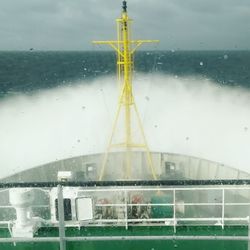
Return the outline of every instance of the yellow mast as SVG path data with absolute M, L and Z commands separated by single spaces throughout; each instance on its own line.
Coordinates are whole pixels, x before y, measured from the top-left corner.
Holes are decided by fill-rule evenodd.
M 118 106 L 113 126 L 111 135 L 101 168 L 101 171 L 99 176 L 99 180 L 102 180 L 104 175 L 109 153 L 111 148 L 118 147 L 122 147 L 126 149 L 126 177 L 127 179 L 131 178 L 131 150 L 135 148 L 140 148 L 144 149 L 146 153 L 147 161 L 150 171 L 154 180 L 156 176 L 155 170 L 153 164 L 152 158 L 146 139 L 143 128 L 136 105 L 134 100 L 132 86 L 132 79 L 134 60 L 133 58 L 135 50 L 139 47 L 144 43 L 149 43 L 160 42 L 157 40 L 130 40 L 130 24 L 132 20 L 128 18 L 127 8 L 127 4 L 125 0 L 123 2 L 121 19 L 116 19 L 117 23 L 117 41 L 93 41 L 94 44 L 108 44 L 117 52 L 118 78 L 122 83 L 121 87 L 121 91 L 119 99 Z M 122 108 L 126 109 L 125 110 L 125 138 L 123 142 L 114 144 L 113 139 L 117 126 L 118 118 L 120 117 Z M 137 121 L 141 135 L 143 139 L 143 143 L 141 144 L 135 142 L 132 137 L 131 130 L 131 113 L 132 109 L 134 109 Z

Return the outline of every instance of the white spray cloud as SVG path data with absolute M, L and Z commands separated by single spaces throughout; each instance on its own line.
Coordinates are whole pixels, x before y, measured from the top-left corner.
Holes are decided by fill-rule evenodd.
M 151 150 L 186 154 L 220 162 L 250 172 L 250 94 L 249 90 L 222 87 L 204 79 L 166 77 L 157 75 L 152 76 L 138 75 L 135 82 L 136 99 Z M 115 77 L 97 79 L 93 82 L 81 82 L 77 85 L 72 87 L 62 87 L 38 92 L 32 95 L 21 95 L 5 99 L 0 102 L 0 161 L 1 177 L 48 162 L 84 154 L 95 153 L 104 151 L 110 131 L 116 105 L 118 92 L 115 83 Z
M 148 133 L 149 142 L 154 150 L 181 153 L 196 156 L 216 161 L 239 168 L 246 171 L 250 171 L 250 111 L 249 107 L 250 101 L 250 92 L 244 89 L 238 89 L 226 87 L 222 87 L 204 79 L 194 79 L 190 78 L 184 79 L 177 79 L 161 77 L 157 76 L 153 81 L 155 84 L 149 94 L 152 96 L 146 118 L 146 129 Z

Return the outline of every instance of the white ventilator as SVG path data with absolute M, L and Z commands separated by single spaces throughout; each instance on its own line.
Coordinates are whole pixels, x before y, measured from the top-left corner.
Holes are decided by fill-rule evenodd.
M 32 211 L 31 206 L 34 200 L 34 193 L 33 189 L 27 188 L 14 188 L 9 190 L 9 200 L 12 206 L 15 208 L 16 212 L 16 219 L 12 228 L 12 236 L 15 237 L 33 237 L 34 233 L 37 229 L 40 223 L 41 222 L 36 219 L 38 218 L 32 218 Z

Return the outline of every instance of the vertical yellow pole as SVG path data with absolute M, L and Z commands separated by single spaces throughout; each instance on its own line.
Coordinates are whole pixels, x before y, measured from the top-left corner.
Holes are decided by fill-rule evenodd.
M 117 53 L 117 75 L 119 87 L 121 87 L 121 66 L 120 61 L 121 63 L 121 57 L 120 53 Z M 121 40 L 120 35 L 120 23 L 121 22 L 117 21 L 117 41 L 120 41 Z M 117 47 L 118 47 L 118 51 L 122 50 L 120 48 L 120 46 L 122 45 L 118 44 Z
M 133 148 L 143 148 L 146 152 L 146 157 L 148 164 L 148 166 L 153 178 L 155 179 L 157 178 L 153 163 L 152 157 L 148 147 L 142 125 L 137 108 L 135 104 L 132 90 L 133 56 L 135 51 L 142 43 L 160 42 L 156 40 L 130 40 L 130 20 L 127 13 L 127 8 L 126 1 L 124 0 L 122 8 L 122 14 L 121 18 L 117 19 L 117 41 L 94 41 L 94 43 L 99 44 L 109 44 L 117 53 L 117 59 L 118 79 L 121 84 L 121 94 L 120 94 L 118 107 L 113 126 L 112 132 L 107 149 L 106 153 L 105 153 L 100 173 L 99 180 L 102 180 L 105 172 L 105 167 L 107 163 L 108 155 L 112 147 L 118 147 L 123 146 L 126 150 L 125 154 L 126 156 L 125 161 L 126 171 L 125 175 L 126 179 L 131 178 L 132 167 L 131 154 Z M 122 108 L 124 108 L 125 115 L 124 120 L 125 137 L 122 142 L 123 143 L 113 144 L 113 139 L 116 129 L 118 121 Z M 131 125 L 132 119 L 131 114 L 132 108 L 134 108 L 135 114 L 139 127 L 141 135 L 143 139 L 143 144 L 136 144 L 132 139 L 132 123 Z
M 124 9 L 122 15 L 122 23 L 121 23 L 123 42 L 123 49 L 124 71 L 124 84 L 123 82 L 125 92 L 124 95 L 125 100 L 122 101 L 124 101 L 125 109 L 125 120 L 126 136 L 125 140 L 126 148 L 126 177 L 127 179 L 131 177 L 131 112 L 130 107 L 131 109 L 132 100 L 131 75 L 131 55 L 129 43 L 129 39 L 128 34 L 129 34 L 128 17 L 127 13 Z

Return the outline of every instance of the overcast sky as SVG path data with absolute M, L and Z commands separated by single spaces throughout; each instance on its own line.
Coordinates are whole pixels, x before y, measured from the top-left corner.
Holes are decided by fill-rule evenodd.
M 91 40 L 113 39 L 116 37 L 115 30 L 115 18 L 119 17 L 121 10 L 121 4 L 122 0 L 0 0 L 0 50 L 27 50 L 31 48 L 38 50 L 92 50 Z M 133 28 L 134 38 L 145 39 L 161 39 L 159 49 L 235 49 L 250 49 L 250 0 L 128 0 L 129 15 L 134 20 L 134 24 Z

